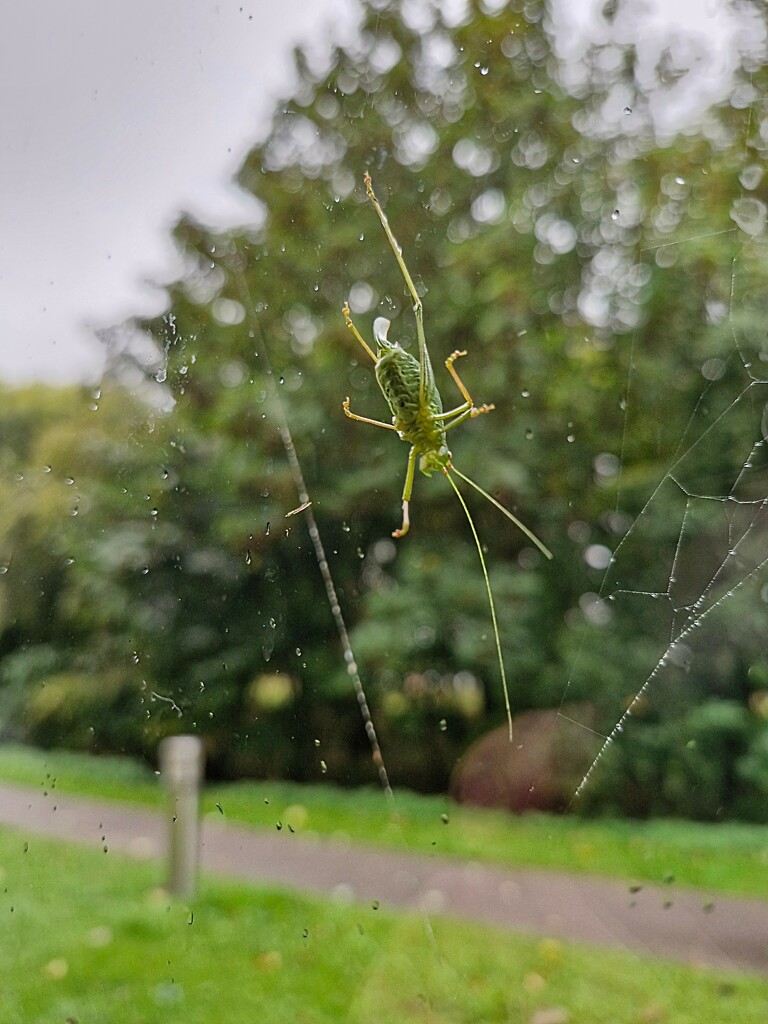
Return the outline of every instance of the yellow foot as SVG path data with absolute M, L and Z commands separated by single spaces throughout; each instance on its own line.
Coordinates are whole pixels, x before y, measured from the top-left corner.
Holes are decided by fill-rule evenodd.
M 485 404 L 479 407 L 473 407 L 470 411 L 470 418 L 474 418 L 482 414 L 488 413 L 496 408 L 492 402 L 491 404 Z
M 446 367 L 450 367 L 454 363 L 456 359 L 467 356 L 467 352 L 463 350 L 456 350 L 445 360 Z
M 403 503 L 403 520 L 401 528 L 395 530 L 391 535 L 395 538 L 402 538 L 408 531 L 410 526 L 409 515 L 409 502 L 404 500 Z

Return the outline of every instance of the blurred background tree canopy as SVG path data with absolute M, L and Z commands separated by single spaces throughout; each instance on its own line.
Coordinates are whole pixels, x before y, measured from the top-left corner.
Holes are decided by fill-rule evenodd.
M 759 570 L 767 543 L 756 503 L 766 495 L 761 361 L 766 359 L 765 219 L 766 75 L 754 62 L 738 69 L 731 101 L 704 111 L 697 123 L 659 140 L 631 47 L 593 47 L 578 83 L 563 80 L 541 3 L 438 5 L 368 0 L 358 41 L 322 61 L 297 51 L 298 86 L 240 169 L 239 184 L 262 203 L 262 220 L 223 236 L 184 216 L 174 232 L 188 270 L 170 289 L 167 314 L 110 332 L 110 370 L 99 392 L 6 391 L 1 406 L 3 472 L 0 707 L 4 734 L 40 743 L 153 754 L 159 738 L 176 730 L 202 733 L 214 773 L 373 781 L 368 745 L 301 515 L 285 518 L 299 503 L 280 435 L 283 414 L 293 435 L 395 783 L 444 790 L 457 755 L 503 719 L 503 702 L 482 578 L 462 511 L 444 480 L 417 478 L 409 537 L 394 543 L 407 451 L 390 433 L 345 420 L 341 399 L 372 418 L 389 418 L 370 365 L 339 315 L 345 299 L 365 337 L 376 314 L 394 320 L 390 335 L 414 347 L 415 327 L 399 271 L 361 185 L 368 169 L 424 300 L 427 337 L 444 400 L 453 403 L 442 361 L 455 347 L 469 351 L 460 370 L 476 401 L 496 403 L 494 414 L 466 424 L 450 440 L 456 463 L 529 525 L 556 554 L 550 565 L 491 506 L 468 497 L 488 554 L 514 711 L 549 707 L 595 730 L 593 757 L 648 678 L 654 676 L 592 777 L 581 807 L 629 812 L 768 818 L 766 596 Z M 700 643 L 669 644 L 701 594 L 737 593 L 716 605 Z M 740 515 L 751 515 L 743 558 L 726 555 Z M 635 594 L 613 609 L 608 596 Z

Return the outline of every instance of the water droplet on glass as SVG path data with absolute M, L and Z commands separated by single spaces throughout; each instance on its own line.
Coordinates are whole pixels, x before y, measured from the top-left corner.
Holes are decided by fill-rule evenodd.
M 730 217 L 742 231 L 752 236 L 760 235 L 765 228 L 768 212 L 768 208 L 765 203 L 753 197 L 743 197 L 735 200 L 730 211 Z
M 763 175 L 763 168 L 758 164 L 753 164 L 743 169 L 739 177 L 740 182 L 744 188 L 751 190 L 757 187 L 761 180 Z

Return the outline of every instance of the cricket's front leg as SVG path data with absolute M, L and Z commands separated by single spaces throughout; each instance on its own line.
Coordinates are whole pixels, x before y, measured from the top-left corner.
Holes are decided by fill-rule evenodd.
M 414 446 L 410 449 L 405 482 L 402 497 L 402 503 L 403 519 L 401 528 L 395 530 L 391 535 L 395 538 L 400 538 L 408 532 L 410 526 L 409 511 L 409 506 L 413 484 L 417 451 L 416 447 Z
M 378 358 L 367 343 L 362 337 L 357 328 L 351 319 L 349 304 L 345 302 L 342 310 L 342 314 L 345 320 L 346 326 L 350 329 L 358 343 L 364 348 L 367 353 L 376 364 Z
M 351 411 L 350 406 L 350 400 L 347 396 L 342 403 L 343 410 L 346 416 L 351 419 L 360 422 L 391 430 L 398 429 L 392 424 L 359 415 Z
M 481 406 L 475 406 L 474 402 L 466 387 L 454 367 L 454 362 L 459 358 L 466 356 L 466 351 L 456 350 L 445 360 L 445 364 L 446 368 L 451 375 L 465 401 L 469 407 L 468 415 L 472 418 L 494 410 L 494 404 L 484 404 Z

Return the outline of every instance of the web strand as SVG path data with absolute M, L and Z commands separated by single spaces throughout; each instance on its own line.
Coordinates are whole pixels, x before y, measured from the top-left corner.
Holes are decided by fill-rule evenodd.
M 728 599 L 732 597 L 745 586 L 748 581 L 768 565 L 768 555 L 762 562 L 733 586 L 720 598 L 694 618 L 689 618 L 684 627 L 675 636 L 641 687 L 635 694 L 632 700 L 611 731 L 604 739 L 603 743 L 575 791 L 569 807 L 577 801 L 584 791 L 603 756 L 619 734 L 623 732 L 626 723 L 649 688 L 667 664 L 667 660 L 673 648 L 685 639 Z M 563 714 L 562 717 L 573 722 Z
M 765 532 L 768 527 L 768 498 L 744 499 L 736 496 L 740 487 L 750 486 L 749 475 L 765 450 L 765 438 L 753 441 L 750 453 L 733 477 L 731 487 L 724 493 L 707 494 L 685 482 L 686 462 L 701 445 L 717 441 L 719 431 L 727 429 L 729 416 L 737 412 L 744 402 L 753 400 L 757 389 L 766 387 L 766 383 L 750 378 L 750 367 L 740 352 L 743 370 L 749 381 L 711 422 L 692 437 L 695 410 L 688 422 L 673 457 L 673 463 L 656 485 L 651 495 L 616 547 L 599 590 L 599 600 L 612 604 L 631 597 L 666 601 L 672 614 L 666 648 L 611 729 L 605 735 L 578 723 L 583 730 L 602 737 L 600 748 L 575 791 L 569 807 L 581 798 L 606 752 L 639 707 L 642 699 L 659 676 L 674 660 L 672 652 L 767 568 L 768 556 L 765 552 Z M 629 563 L 632 557 L 624 551 L 664 496 L 664 487 L 675 486 L 685 502 L 680 515 L 680 526 L 665 589 L 634 589 L 615 585 L 620 561 Z M 719 530 L 726 535 L 727 547 L 693 596 L 688 601 L 675 599 L 679 579 L 683 573 L 682 564 L 694 509 L 706 503 L 716 503 L 723 508 L 723 522 Z M 563 711 L 569 688 L 579 673 L 581 656 L 576 656 L 564 689 L 559 714 L 562 719 L 573 722 Z
M 394 803 L 394 796 L 364 687 L 353 650 L 328 561 L 314 514 L 298 456 L 293 440 L 284 406 L 277 391 L 272 387 L 269 397 L 274 413 L 274 417 L 285 452 L 306 522 L 315 557 L 324 585 L 329 606 L 341 644 L 347 672 L 352 683 L 371 750 L 372 760 L 381 785 L 388 800 Z M 257 320 L 247 282 L 241 270 L 235 269 L 228 265 L 227 269 L 234 279 L 253 331 L 259 335 L 260 343 L 259 348 L 263 366 L 268 377 L 273 378 L 266 343 Z
M 598 731 L 570 716 L 566 703 L 572 688 L 589 669 L 584 640 L 572 661 L 557 715 L 600 740 L 599 748 L 571 798 L 571 808 L 584 793 L 605 754 L 643 704 L 643 699 L 667 668 L 680 668 L 694 653 L 689 649 L 692 634 L 710 621 L 753 582 L 763 577 L 768 566 L 768 458 L 768 375 L 760 372 L 766 351 L 743 324 L 741 304 L 754 315 L 750 288 L 737 289 L 737 273 L 742 261 L 749 266 L 749 239 L 722 268 L 729 306 L 722 318 L 730 333 L 729 350 L 713 353 L 720 368 L 716 376 L 706 376 L 698 397 L 670 455 L 666 469 L 646 501 L 617 543 L 595 598 L 605 609 L 605 623 L 615 615 L 634 614 L 633 601 L 654 602 L 670 623 L 660 644 L 664 649 L 654 663 L 649 660 L 612 727 Z M 634 549 L 640 542 L 641 559 L 663 516 L 671 512 L 678 526 L 677 538 L 666 569 L 661 562 L 661 548 L 656 565 L 642 564 Z M 629 412 L 625 406 L 615 512 L 620 512 Z M 633 335 L 625 397 L 629 399 L 640 351 Z M 734 457 L 734 442 L 740 435 L 749 451 L 743 462 Z M 601 630 L 597 617 L 587 628 Z M 714 453 L 710 472 L 709 451 Z M 653 628 L 659 636 L 659 621 Z M 735 234 L 736 228 L 721 233 Z

